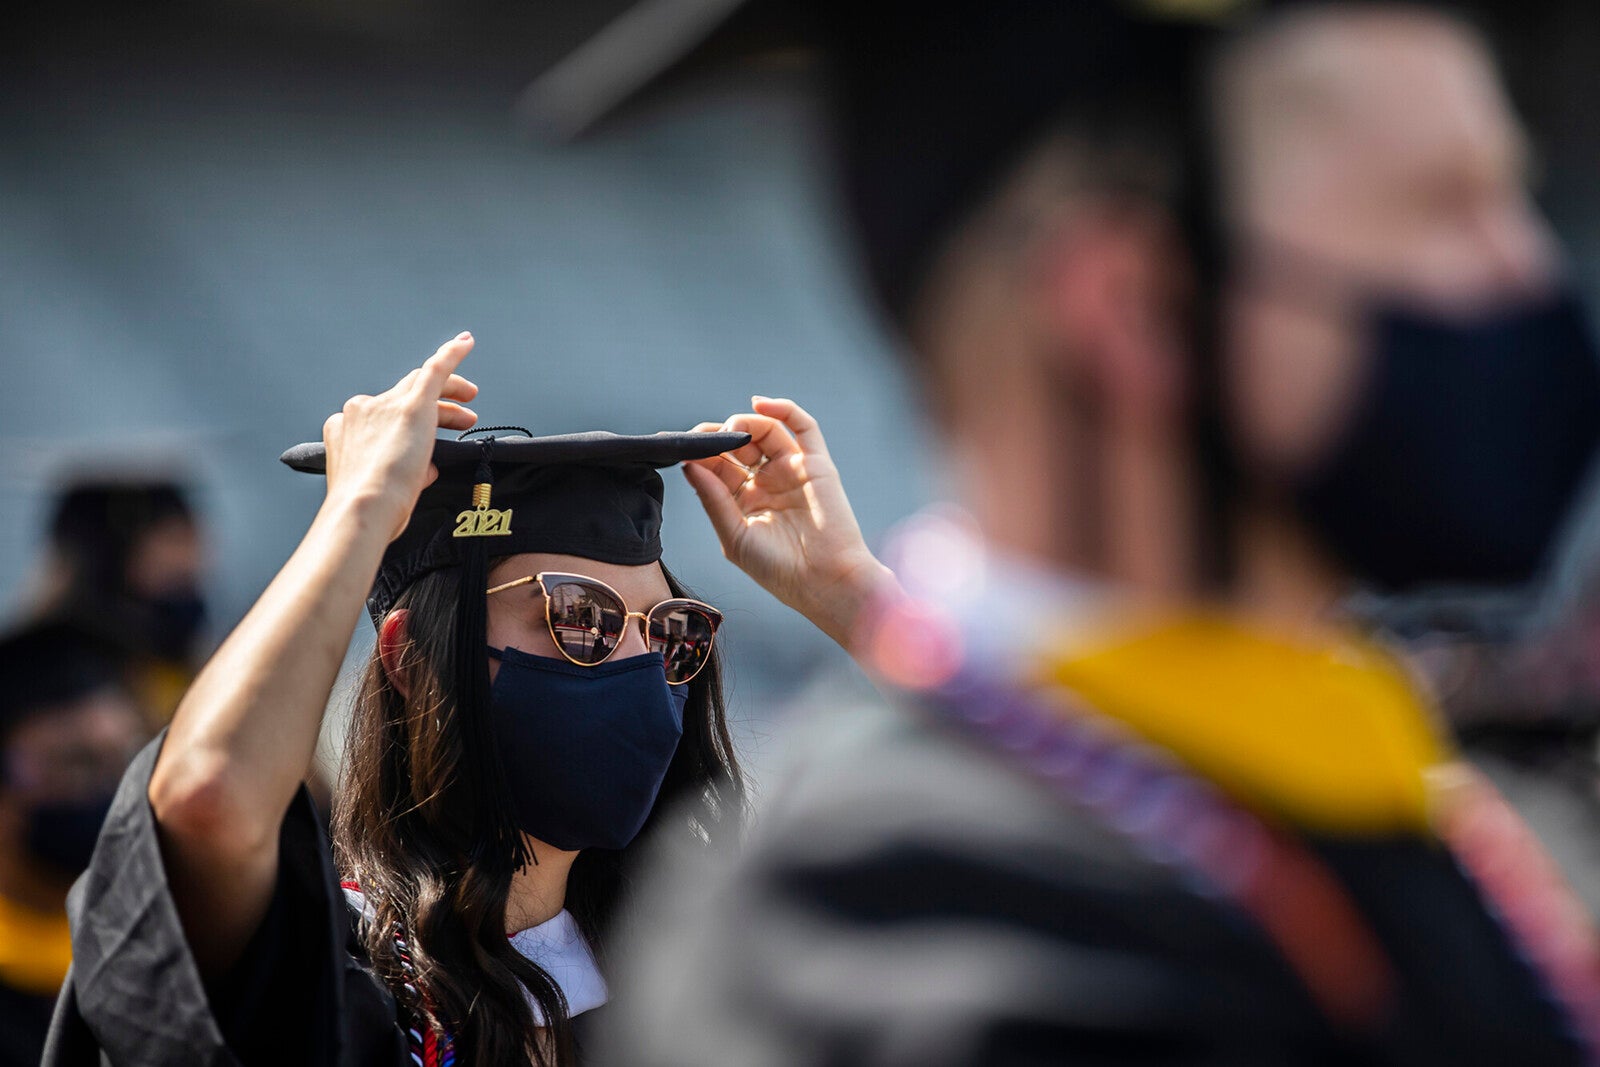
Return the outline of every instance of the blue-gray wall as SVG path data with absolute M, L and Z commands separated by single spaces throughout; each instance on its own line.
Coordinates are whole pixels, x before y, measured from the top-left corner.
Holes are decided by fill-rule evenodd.
M 869 536 L 911 511 L 928 491 L 928 466 L 896 364 L 856 296 L 828 214 L 805 93 L 788 77 L 658 110 L 572 148 L 538 144 L 515 128 L 505 81 L 269 60 L 186 64 L 133 51 L 60 60 L 0 102 L 0 515 L 0 602 L 16 607 L 36 566 L 43 513 L 62 470 L 76 463 L 150 463 L 178 456 L 191 473 L 214 533 L 213 590 L 221 627 L 234 622 L 292 549 L 320 500 L 321 484 L 275 463 L 284 446 L 319 435 L 322 420 L 351 393 L 380 391 L 456 330 L 471 329 L 480 340 L 466 370 L 484 389 L 475 405 L 486 424 L 519 423 L 540 434 L 602 427 L 630 433 L 684 427 L 744 409 L 752 392 L 796 397 L 820 418 Z M 757 745 L 776 700 L 831 651 L 828 643 L 721 560 L 711 528 L 679 475 L 668 475 L 668 560 L 703 596 L 727 609 L 735 704 Z

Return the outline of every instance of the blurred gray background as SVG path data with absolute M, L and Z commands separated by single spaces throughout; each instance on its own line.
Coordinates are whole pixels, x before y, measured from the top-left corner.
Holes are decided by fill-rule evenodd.
M 561 147 L 529 136 L 514 117 L 515 102 L 534 77 L 605 23 L 630 0 L 169 0 L 136 6 L 72 2 L 35 9 L 0 38 L 0 429 L 0 605 L 15 613 L 36 577 L 40 531 L 51 495 L 73 469 L 177 467 L 211 526 L 213 639 L 227 632 L 290 552 L 320 501 L 321 483 L 276 464 L 283 447 L 312 437 L 349 394 L 382 390 L 449 335 L 470 328 L 480 342 L 466 369 L 485 389 L 476 406 L 486 424 L 519 423 L 534 432 L 677 429 L 744 409 L 752 392 L 795 396 L 821 419 L 869 539 L 931 495 L 933 466 L 894 353 L 861 299 L 829 197 L 816 104 L 803 64 L 771 60 L 677 87 L 578 143 Z M 1600 289 L 1600 222 L 1593 177 L 1600 168 L 1600 6 L 1576 0 L 1517 12 L 1485 9 L 1544 161 L 1544 195 L 1587 290 Z M 812 670 L 842 657 L 829 643 L 721 560 L 711 529 L 679 476 L 668 475 L 667 559 L 702 596 L 724 607 L 740 741 L 756 763 L 784 700 Z M 1588 585 L 1594 545 L 1581 543 L 1563 574 L 1569 595 Z M 1577 694 L 1591 713 L 1600 680 L 1582 681 Z M 1581 540 L 1600 544 L 1600 518 Z M 1413 629 L 1436 625 L 1431 607 Z M 363 626 L 351 654 L 371 643 Z
M 876 536 L 929 494 L 929 468 L 894 358 L 854 292 L 812 143 L 818 131 L 801 74 L 777 71 L 693 91 L 572 147 L 543 144 L 518 128 L 511 106 L 535 70 L 606 14 L 603 4 L 541 5 L 516 13 L 467 5 L 158 5 L 140 14 L 77 8 L 43 18 L 27 42 L 12 41 L 0 114 L 0 340 L 7 380 L 0 392 L 0 599 L 14 614 L 37 570 L 39 537 L 53 491 L 72 469 L 178 467 L 212 528 L 213 639 L 233 624 L 292 550 L 320 501 L 321 483 L 276 463 L 285 446 L 318 436 L 323 419 L 353 393 L 380 391 L 459 329 L 479 338 L 465 371 L 484 388 L 475 406 L 485 424 L 515 423 L 537 433 L 677 429 L 746 409 L 751 392 L 795 397 L 820 419 L 869 537 Z M 680 475 L 667 473 L 667 561 L 705 598 L 723 607 L 741 741 L 756 760 L 781 697 L 836 649 L 721 559 L 712 530 Z M 352 651 L 371 646 L 363 625 Z

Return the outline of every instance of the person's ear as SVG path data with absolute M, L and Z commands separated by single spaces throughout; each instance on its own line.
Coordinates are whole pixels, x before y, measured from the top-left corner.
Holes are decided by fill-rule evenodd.
M 410 641 L 408 630 L 409 609 L 400 608 L 392 611 L 385 616 L 378 629 L 377 648 L 383 669 L 391 684 L 404 697 L 409 697 L 410 684 L 406 667 L 406 656 Z
M 1166 212 L 1149 202 L 1121 200 L 1090 206 L 1067 222 L 1040 247 L 1035 265 L 1044 322 L 1060 341 L 1054 348 L 1072 366 L 1062 368 L 1071 376 L 1090 385 L 1109 418 L 1144 422 L 1175 417 L 1181 408 L 1187 353 L 1181 324 L 1187 312 L 1191 280 L 1176 225 Z

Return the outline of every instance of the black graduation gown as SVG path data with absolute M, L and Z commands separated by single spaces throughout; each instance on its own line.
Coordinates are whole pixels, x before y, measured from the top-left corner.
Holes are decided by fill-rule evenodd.
M 25 992 L 0 983 L 0 1067 L 31 1067 L 39 1062 L 45 1036 L 50 1019 L 54 998 Z
M 87 872 L 74 886 L 67 902 L 73 937 L 73 964 L 56 1006 L 42 1067 L 72 1067 L 110 1062 L 120 1066 L 292 1064 L 328 1067 L 399 1067 L 413 1063 L 392 995 L 367 967 L 355 935 L 355 916 L 340 891 L 326 837 L 307 793 L 302 789 L 289 808 L 281 827 L 279 880 L 267 915 L 232 973 L 222 982 L 205 985 L 187 944 L 168 887 L 146 788 L 161 744 L 159 737 L 133 761 L 121 784 Z M 573 1020 L 579 1043 L 593 1029 L 595 1011 Z

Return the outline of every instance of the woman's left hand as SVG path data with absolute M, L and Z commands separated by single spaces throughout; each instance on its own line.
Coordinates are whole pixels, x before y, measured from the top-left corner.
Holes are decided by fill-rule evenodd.
M 797 610 L 846 648 L 860 608 L 895 585 L 893 575 L 868 550 L 817 422 L 793 400 L 752 397 L 753 412 L 733 415 L 723 423 L 700 423 L 694 431 L 736 430 L 750 433 L 752 442 L 733 452 L 685 464 L 685 473 L 711 520 L 726 557 L 784 603 Z

